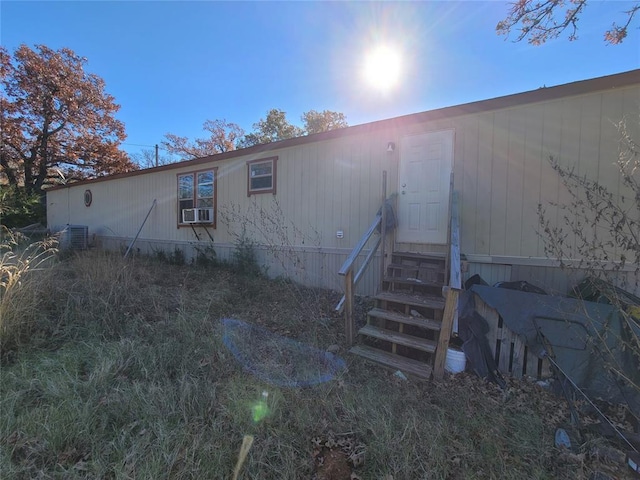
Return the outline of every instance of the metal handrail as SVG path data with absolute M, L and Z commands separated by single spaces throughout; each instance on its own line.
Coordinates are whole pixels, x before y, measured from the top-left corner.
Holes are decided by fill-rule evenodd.
M 356 260 L 373 234 L 381 223 L 384 215 L 384 204 L 382 209 L 375 217 L 371 225 L 354 248 L 338 273 L 345 278 L 345 293 L 336 307 L 337 312 L 345 309 L 345 333 L 347 342 L 349 345 L 353 344 L 354 338 L 354 324 L 353 317 L 355 288 L 363 273 L 366 270 L 379 246 L 382 242 L 382 234 L 377 240 L 365 259 L 362 265 L 354 277 L 353 271 Z
M 338 273 L 342 276 L 346 276 L 353 268 L 355 261 L 374 232 L 381 223 L 382 215 L 378 213 L 373 222 L 358 244 L 354 248 L 348 258 L 346 259 Z M 358 283 L 362 275 L 368 266 L 379 246 L 381 242 L 381 236 L 373 246 L 359 270 L 353 278 L 354 287 Z M 342 313 L 346 296 L 344 294 L 334 310 Z
M 360 254 L 364 247 L 379 225 L 380 225 L 382 216 L 381 212 L 378 212 L 375 217 L 374 220 L 368 229 L 354 248 L 347 259 L 346 259 L 338 273 L 342 276 L 344 276 L 352 269 L 356 259 Z
M 387 171 L 382 171 L 382 206 L 368 229 L 363 235 L 341 267 L 338 274 L 345 277 L 345 293 L 334 310 L 341 312 L 345 309 L 345 333 L 348 344 L 352 344 L 354 339 L 354 324 L 353 317 L 355 288 L 372 260 L 379 247 L 382 245 L 381 252 L 381 275 L 384 269 L 385 255 L 386 217 Z M 360 268 L 354 276 L 353 272 L 355 263 L 362 251 L 369 241 L 371 237 L 379 227 L 380 235 L 370 250 Z

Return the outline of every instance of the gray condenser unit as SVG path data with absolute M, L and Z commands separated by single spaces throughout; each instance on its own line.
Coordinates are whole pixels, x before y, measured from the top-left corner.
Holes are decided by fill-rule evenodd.
M 84 250 L 88 248 L 88 226 L 84 225 L 67 225 L 62 234 L 60 241 L 61 248 L 73 250 Z

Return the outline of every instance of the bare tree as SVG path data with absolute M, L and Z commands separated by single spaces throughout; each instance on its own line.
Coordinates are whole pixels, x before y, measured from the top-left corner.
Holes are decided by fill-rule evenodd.
M 519 0 L 512 3 L 508 12 L 508 16 L 497 24 L 496 29 L 497 33 L 503 35 L 510 35 L 514 29 L 519 31 L 515 41 L 527 40 L 530 44 L 539 45 L 556 38 L 569 28 L 569 40 L 577 40 L 578 23 L 581 16 L 585 11 L 588 5 L 588 0 Z M 622 13 L 624 17 L 622 23 L 613 22 L 610 27 L 604 33 L 604 42 L 614 45 L 621 43 L 626 37 L 632 22 L 636 14 L 640 9 L 640 3 L 636 3 L 630 8 Z
M 203 157 L 234 150 L 244 133 L 243 129 L 235 123 L 228 122 L 224 119 L 208 120 L 204 122 L 203 127 L 205 131 L 209 132 L 209 136 L 205 138 L 196 139 L 192 143 L 188 138 L 169 133 L 165 134 L 165 139 L 162 143 L 164 149 L 171 154 L 177 155 L 184 160 Z
M 152 168 L 152 167 L 164 165 L 177 162 L 169 156 L 159 153 L 156 159 L 156 151 L 149 149 L 143 149 L 140 153 L 132 154 L 131 156 L 134 161 L 142 168 Z

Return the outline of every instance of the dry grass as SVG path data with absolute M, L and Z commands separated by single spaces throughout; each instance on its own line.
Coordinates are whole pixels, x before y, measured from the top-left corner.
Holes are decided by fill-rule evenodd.
M 26 243 L 24 239 L 8 230 L 2 225 L 0 232 L 0 352 L 16 349 L 23 340 L 29 337 L 36 320 L 43 315 L 44 305 L 39 286 L 48 282 L 47 278 L 53 271 L 46 267 L 53 261 L 56 251 L 56 244 L 54 240 L 50 239 L 34 243 Z
M 341 351 L 349 369 L 332 381 L 310 388 L 277 388 L 246 374 L 221 342 L 221 318 L 239 318 L 323 349 L 342 342 L 342 319 L 332 312 L 339 295 L 252 276 L 238 275 L 228 268 L 169 265 L 146 259 L 123 260 L 118 256 L 92 251 L 55 264 L 31 286 L 41 300 L 40 313 L 29 320 L 33 325 L 30 340 L 3 354 L 0 405 L 0 468 L 3 478 L 110 478 L 169 479 L 191 478 L 230 479 L 245 435 L 255 437 L 239 479 L 326 479 L 318 465 L 319 452 L 333 442 L 348 450 L 359 478 L 389 480 L 507 478 L 588 478 L 595 467 L 608 469 L 584 456 L 565 457 L 552 446 L 555 427 L 569 417 L 564 403 L 531 383 L 511 382 L 505 392 L 465 374 L 437 384 L 403 380 Z M 255 416 L 255 405 L 266 402 L 267 417 Z

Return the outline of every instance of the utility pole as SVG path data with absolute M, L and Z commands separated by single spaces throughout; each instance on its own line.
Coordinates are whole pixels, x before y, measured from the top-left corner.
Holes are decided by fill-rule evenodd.
M 159 163 L 158 150 L 158 144 L 155 144 L 155 165 L 157 168 Z

